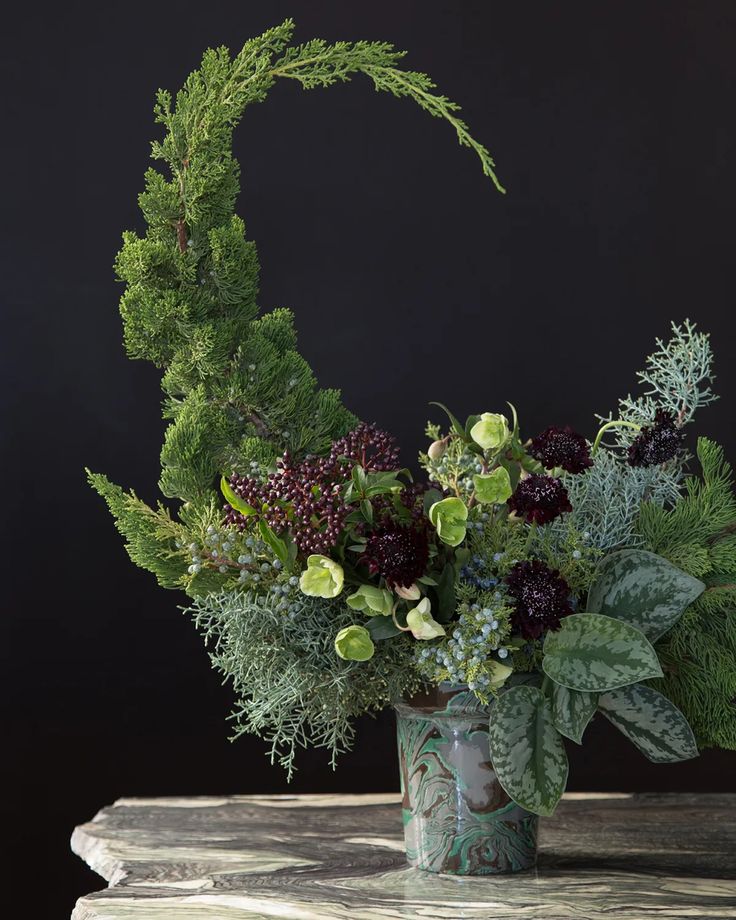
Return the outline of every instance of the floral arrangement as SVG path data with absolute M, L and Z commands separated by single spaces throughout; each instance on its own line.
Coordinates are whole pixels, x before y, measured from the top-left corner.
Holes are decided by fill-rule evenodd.
M 736 507 L 729 468 L 718 445 L 701 437 L 695 449 L 701 470 L 692 472 L 686 430 L 696 411 L 715 399 L 709 338 L 688 321 L 659 343 L 639 376 L 644 395 L 626 398 L 587 437 L 565 425 L 527 437 L 511 404 L 460 419 L 435 403 L 442 425 L 429 423 L 420 479 L 402 465 L 395 439 L 374 425 L 359 422 L 343 406 L 338 392 L 320 389 L 296 346 L 291 314 L 283 309 L 258 316 L 256 252 L 234 210 L 239 168 L 231 153 L 231 133 L 247 104 L 262 100 L 278 77 L 297 79 L 307 90 L 365 73 L 379 90 L 410 98 L 431 114 L 446 119 L 499 188 L 490 157 L 425 75 L 398 68 L 399 54 L 383 43 L 327 44 L 318 40 L 289 48 L 293 25 L 289 22 L 250 41 L 234 59 L 223 49 L 209 52 L 175 99 L 161 90 L 155 113 L 167 134 L 152 150 L 168 171 L 149 170 L 140 202 L 148 226 L 145 236 L 127 233 L 115 267 L 126 288 L 121 304 L 127 350 L 163 368 L 164 416 L 170 421 L 162 453 L 161 490 L 177 507 L 151 506 L 95 473 L 89 480 L 108 503 L 134 562 L 153 572 L 161 585 L 188 593 L 188 611 L 209 647 L 213 664 L 233 684 L 235 735 L 252 731 L 270 741 L 271 755 L 291 772 L 298 747 L 324 746 L 334 759 L 352 741 L 354 716 L 384 708 L 428 685 L 464 686 L 489 707 L 493 766 L 510 797 L 532 813 L 551 814 L 566 785 L 565 737 L 579 744 L 592 717 L 601 712 L 651 760 L 665 762 L 694 757 L 700 745 L 736 748 Z

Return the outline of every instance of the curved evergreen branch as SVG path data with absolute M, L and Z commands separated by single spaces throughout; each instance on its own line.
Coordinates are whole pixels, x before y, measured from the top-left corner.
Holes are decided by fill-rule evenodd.
M 310 368 L 297 351 L 291 313 L 282 309 L 258 318 L 258 261 L 254 244 L 246 239 L 244 225 L 234 210 L 239 187 L 239 166 L 232 153 L 232 133 L 248 106 L 264 100 L 277 78 L 298 80 L 305 89 L 327 87 L 363 72 L 378 90 L 411 99 L 432 115 L 449 121 L 461 144 L 476 151 L 486 175 L 500 188 L 489 151 L 471 136 L 454 102 L 434 92 L 434 84 L 426 75 L 398 68 L 403 54 L 384 42 L 327 43 L 319 39 L 289 48 L 294 26 L 288 21 L 247 42 L 234 58 L 224 47 L 205 52 L 200 68 L 191 74 L 175 97 L 159 89 L 154 114 L 166 134 L 152 145 L 153 157 L 167 165 L 169 176 L 149 168 L 140 204 L 149 228 L 143 238 L 129 231 L 116 261 L 117 276 L 127 285 L 120 304 L 129 356 L 150 360 L 164 369 L 165 415 L 171 419 L 163 447 L 161 488 L 165 495 L 196 503 L 210 495 L 218 474 L 269 460 L 286 449 L 295 454 L 318 452 L 356 422 L 342 405 L 338 391 L 319 390 Z

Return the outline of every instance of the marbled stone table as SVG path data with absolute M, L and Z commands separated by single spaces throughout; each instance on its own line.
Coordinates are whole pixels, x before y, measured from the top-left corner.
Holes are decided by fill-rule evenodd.
M 111 884 L 109 888 L 78 900 L 72 920 L 254 920 L 259 917 L 316 920 L 387 918 L 522 920 L 645 920 L 649 918 L 736 918 L 736 795 L 646 795 L 572 794 L 565 797 L 554 818 L 542 820 L 539 869 L 512 876 L 473 878 L 435 876 L 408 868 L 403 860 L 399 795 L 338 796 L 334 795 L 166 799 L 122 799 L 73 832 L 73 850 Z

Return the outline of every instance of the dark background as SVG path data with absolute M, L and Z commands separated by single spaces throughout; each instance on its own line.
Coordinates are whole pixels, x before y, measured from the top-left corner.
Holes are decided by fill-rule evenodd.
M 239 209 L 261 250 L 263 308 L 289 304 L 296 312 L 303 351 L 324 384 L 342 387 L 347 405 L 399 435 L 410 464 L 422 442 L 429 399 L 442 399 L 462 414 L 517 404 L 528 435 L 551 423 L 567 423 L 592 434 L 594 411 L 607 412 L 635 383 L 634 372 L 671 320 L 689 316 L 713 334 L 722 401 L 700 415 L 698 429 L 720 438 L 736 458 L 732 252 L 735 148 L 736 6 L 731 2 L 396 2 L 194 2 L 22 5 L 9 17 L 0 64 L 3 91 L 2 290 L 3 521 L 1 837 L 15 866 L 6 876 L 3 899 L 32 884 L 36 917 L 67 917 L 77 896 L 102 884 L 67 849 L 72 828 L 121 795 L 286 792 L 285 776 L 268 763 L 259 740 L 227 741 L 230 692 L 220 684 L 191 625 L 176 609 L 181 597 L 159 590 L 151 576 L 131 566 L 105 508 L 83 481 L 84 464 L 154 500 L 161 436 L 157 371 L 124 357 L 111 263 L 123 229 L 142 226 L 136 204 L 153 136 L 152 103 L 158 85 L 176 90 L 209 44 L 233 47 L 291 14 L 298 22 L 297 39 L 385 39 L 410 50 L 407 66 L 429 72 L 448 95 L 460 102 L 474 134 L 491 148 L 508 195 L 498 195 L 446 125 L 402 101 L 374 93 L 366 81 L 305 94 L 297 85 L 277 85 L 266 104 L 249 109 L 235 139 L 245 181 Z M 571 790 L 711 790 L 732 788 L 736 754 L 713 752 L 679 766 L 653 767 L 605 724 L 595 724 L 572 757 Z M 292 791 L 384 791 L 398 788 L 391 714 L 361 725 L 358 745 L 333 774 L 321 753 L 304 753 Z

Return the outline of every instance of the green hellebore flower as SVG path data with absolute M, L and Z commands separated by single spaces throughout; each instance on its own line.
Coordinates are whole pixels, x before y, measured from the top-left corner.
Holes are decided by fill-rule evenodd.
M 357 625 L 350 625 L 340 630 L 335 637 L 335 649 L 339 657 L 346 660 L 365 661 L 373 656 L 375 647 L 369 632 L 364 627 Z
M 391 616 L 393 607 L 393 597 L 390 591 L 371 585 L 361 585 L 356 592 L 346 598 L 347 605 L 352 609 L 361 611 L 370 616 L 376 615 Z
M 490 672 L 490 680 L 489 689 L 499 689 L 513 672 L 513 668 L 498 661 L 493 660 L 489 662 Z
M 408 612 L 407 617 L 407 625 L 411 631 L 415 639 L 422 640 L 428 640 L 446 635 L 444 627 L 435 621 L 431 615 L 431 605 L 429 599 L 425 597 L 418 605 Z
M 323 555 L 313 554 L 307 558 L 307 568 L 301 575 L 299 584 L 302 592 L 309 596 L 327 598 L 334 598 L 343 590 L 344 574 L 342 567 L 331 559 Z
M 435 528 L 441 541 L 453 547 L 459 545 L 465 538 L 467 526 L 468 509 L 462 500 L 456 497 L 450 497 L 434 503 L 429 510 L 429 519 Z
M 506 443 L 509 437 L 509 426 L 506 417 L 500 414 L 490 413 L 483 413 L 478 421 L 472 427 L 470 431 L 471 438 L 481 447 L 485 450 L 498 450 Z
M 498 467 L 490 473 L 473 475 L 473 480 L 476 498 L 480 503 L 499 504 L 506 502 L 513 492 L 508 471 L 503 467 Z

